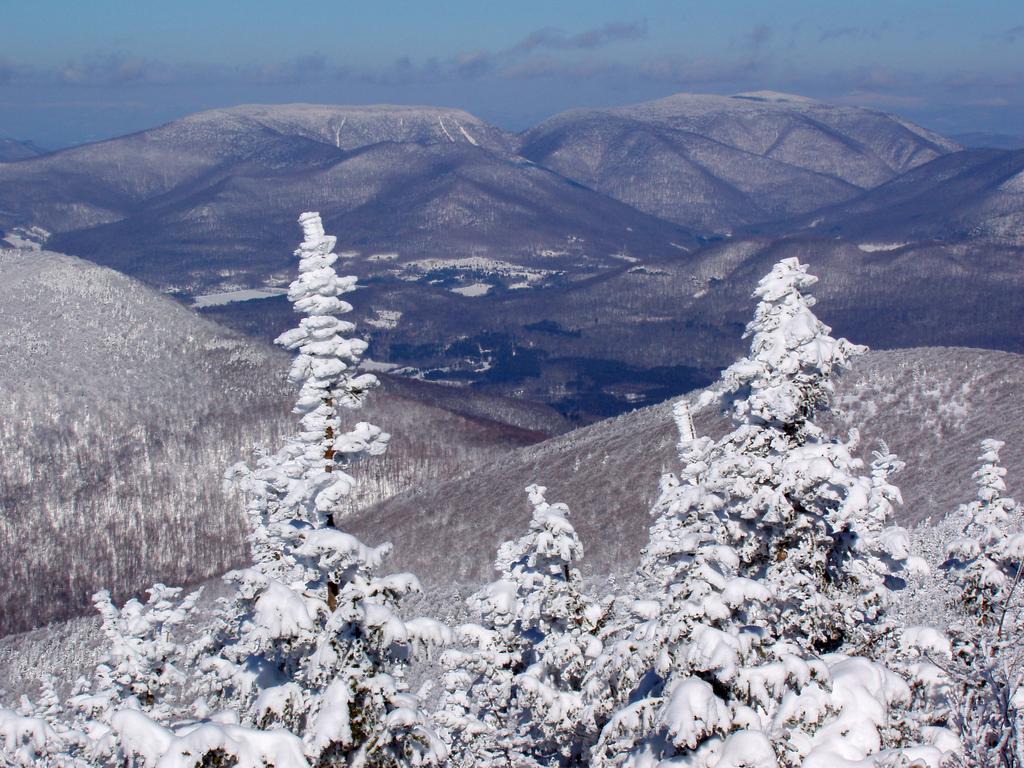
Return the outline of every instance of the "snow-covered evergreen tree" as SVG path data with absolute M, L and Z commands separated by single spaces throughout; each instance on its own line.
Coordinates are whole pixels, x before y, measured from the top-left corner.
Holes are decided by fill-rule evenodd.
M 181 599 L 181 589 L 157 584 L 150 588 L 146 602 L 131 599 L 118 609 L 104 589 L 92 597 L 102 619 L 102 631 L 108 647 L 91 680 L 78 679 L 67 698 L 58 693 L 58 681 L 47 676 L 34 703 L 25 698 L 17 717 L 0 709 L 0 730 L 5 736 L 0 758 L 14 765 L 46 764 L 68 768 L 122 764 L 130 755 L 118 737 L 116 724 L 129 711 L 155 728 L 173 718 L 187 677 L 183 666 L 189 662 L 175 633 L 191 614 L 200 594 L 200 589 Z
M 1021 768 L 1024 764 L 1024 600 L 1020 584 L 1024 565 L 1024 513 L 1018 503 L 1006 495 L 1005 474 L 999 455 L 1003 442 L 987 438 L 981 444 L 980 467 L 973 475 L 978 487 L 977 499 L 962 506 L 936 527 L 937 538 L 949 536 L 944 542 L 948 557 L 939 573 L 945 573 L 945 582 L 934 585 L 930 597 L 940 604 L 935 620 L 945 636 L 923 644 L 920 631 L 911 632 L 907 643 L 933 684 L 925 691 L 935 702 L 938 714 L 956 730 L 963 745 L 965 765 L 981 768 Z M 924 638 L 934 638 L 933 633 L 925 633 Z M 951 597 L 946 586 L 953 586 Z
M 602 646 L 596 634 L 608 608 L 584 595 L 578 565 L 584 550 L 568 518 L 569 510 L 566 504 L 546 502 L 544 487 L 533 485 L 526 489 L 534 512 L 526 535 L 500 545 L 495 565 L 502 577 L 482 589 L 469 600 L 480 613 L 483 623 L 459 626 L 455 633 L 468 650 L 449 649 L 442 658 L 444 692 L 438 717 L 445 725 L 453 746 L 453 765 L 576 766 L 582 759 L 582 679 Z
M 761 301 L 746 334 L 752 337 L 750 354 L 723 373 L 722 397 L 735 428 L 718 441 L 696 437 L 686 407 L 677 407 L 683 480 L 665 476 L 641 570 L 641 598 L 633 604 L 639 625 L 607 645 L 587 683 L 589 710 L 599 734 L 593 750 L 593 765 L 654 765 L 674 760 L 687 765 L 833 765 L 840 755 L 865 757 L 897 743 L 888 730 L 889 708 L 909 699 L 909 686 L 878 663 L 851 655 L 867 647 L 887 603 L 886 577 L 908 557 L 905 532 L 884 528 L 884 515 L 898 494 L 886 479 L 895 462 L 888 456 L 869 477 L 852 454 L 856 434 L 847 442 L 831 440 L 813 419 L 830 402 L 832 378 L 860 348 L 834 338 L 810 310 L 814 301 L 800 292 L 815 281 L 794 258 L 777 264 L 754 293 Z M 920 754 L 936 764 L 938 750 Z
M 295 410 L 300 416 L 300 432 L 275 455 L 259 455 L 256 470 L 235 467 L 230 474 L 249 495 L 254 566 L 230 575 L 239 593 L 202 665 L 210 674 L 210 706 L 233 709 L 245 726 L 262 729 L 283 728 L 302 737 L 305 753 L 313 763 L 325 765 L 428 765 L 444 760 L 444 748 L 404 681 L 404 667 L 415 654 L 446 639 L 444 627 L 428 619 L 403 620 L 397 611 L 402 597 L 421 588 L 412 574 L 377 575 L 391 546 L 369 547 L 339 528 L 341 503 L 356 481 L 343 469 L 361 454 L 376 455 L 385 450 L 389 435 L 364 421 L 345 431 L 339 409 L 359 407 L 377 379 L 356 370 L 367 343 L 347 336 L 355 326 L 336 317 L 352 310 L 339 296 L 355 289 L 355 277 L 339 278 L 333 270 L 335 237 L 325 236 L 319 215 L 307 213 L 299 218 L 306 238 L 298 250 L 299 274 L 288 294 L 302 318 L 297 329 L 282 334 L 277 342 L 298 352 L 289 379 L 301 389 Z
M 1005 443 L 992 439 L 982 440 L 981 466 L 973 475 L 978 487 L 978 499 L 957 509 L 954 519 L 961 523 L 963 534 L 948 545 L 949 560 L 946 564 L 952 571 L 964 608 L 979 624 L 996 628 L 999 635 L 1005 627 L 1019 626 L 1024 617 L 1024 589 L 1018 591 L 1024 559 L 1024 531 L 1020 506 L 1011 498 L 1006 496 L 1005 471 L 998 455 Z
M 102 619 L 102 630 L 108 644 L 106 656 L 96 670 L 96 696 L 107 698 L 122 705 L 133 700 L 139 708 L 147 710 L 154 719 L 164 720 L 170 715 L 168 698 L 172 688 L 180 687 L 185 681 L 184 672 L 175 665 L 181 663 L 179 648 L 180 638 L 174 636 L 174 631 L 188 618 L 202 591 L 198 590 L 179 600 L 181 589 L 157 584 L 148 590 L 149 598 L 145 603 L 130 598 L 121 608 L 115 607 L 106 589 L 93 595 L 94 603 Z
M 817 281 L 796 259 L 786 259 L 776 264 L 754 292 L 760 301 L 745 335 L 751 338 L 750 354 L 723 372 L 723 405 L 733 415 L 735 428 L 717 444 L 703 483 L 723 500 L 728 542 L 737 547 L 744 573 L 757 574 L 776 595 L 773 604 L 782 637 L 809 639 L 818 652 L 847 648 L 860 641 L 863 628 L 874 624 L 884 609 L 886 597 L 885 576 L 907 557 L 905 532 L 885 528 L 881 518 L 893 497 L 891 486 L 864 473 L 863 463 L 852 455 L 858 438 L 854 432 L 846 442 L 828 437 L 813 419 L 830 406 L 834 376 L 865 348 L 829 336 L 830 329 L 813 315 L 814 299 L 801 291 Z

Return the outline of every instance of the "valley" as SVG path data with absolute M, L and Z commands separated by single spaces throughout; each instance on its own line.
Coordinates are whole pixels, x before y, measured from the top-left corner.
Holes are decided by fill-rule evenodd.
M 947 768 L 957 737 L 997 743 L 948 687 L 987 691 L 981 712 L 1024 712 L 990 681 L 1017 663 L 1020 639 L 1001 628 L 1024 617 L 1019 594 L 1022 508 L 1007 495 L 1024 476 L 1024 152 L 1005 137 L 967 136 L 961 144 L 891 113 L 761 89 L 728 96 L 686 93 L 614 108 L 568 110 L 513 134 L 458 108 L 259 103 L 204 111 L 118 138 L 46 152 L 30 142 L 0 141 L 0 763 L 73 766 L 498 766 L 621 766 L 658 765 L 807 767 L 908 765 Z M 736 735 L 762 740 L 729 762 Z

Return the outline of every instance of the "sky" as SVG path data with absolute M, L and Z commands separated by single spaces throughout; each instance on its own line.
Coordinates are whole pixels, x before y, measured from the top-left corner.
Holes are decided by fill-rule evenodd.
M 975 131 L 1024 135 L 1024 2 L 1013 0 L 806 2 L 739 0 L 637 0 L 629 3 L 592 0 L 411 2 L 399 0 L 306 0 L 301 3 L 261 0 L 132 0 L 0 0 L 0 136 L 29 140 L 51 149 L 138 131 L 201 110 L 246 103 L 423 104 L 463 108 L 506 129 L 519 131 L 567 108 L 617 106 L 685 91 L 726 94 L 768 89 L 893 112 L 948 135 Z

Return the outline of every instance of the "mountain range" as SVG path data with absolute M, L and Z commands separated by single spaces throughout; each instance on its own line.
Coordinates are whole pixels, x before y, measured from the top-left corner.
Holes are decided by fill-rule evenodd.
M 520 150 L 525 157 L 644 211 L 702 232 L 720 232 L 848 200 L 909 170 L 960 148 L 956 143 L 892 115 L 859 108 L 829 105 L 802 97 L 769 91 L 727 96 L 679 94 L 648 103 L 604 110 L 574 110 L 555 117 L 524 133 Z
M 317 209 L 339 238 L 339 247 L 367 257 L 397 253 L 399 258 L 369 263 L 364 272 L 390 274 L 398 264 L 425 258 L 483 258 L 581 275 L 597 273 L 624 249 L 670 253 L 672 241 L 691 243 L 690 233 L 537 167 L 515 154 L 513 138 L 462 111 L 427 108 L 372 107 L 359 108 L 292 105 L 280 107 L 245 107 L 201 113 L 144 133 L 62 151 L 30 163 L 0 165 L 0 228 L 35 225 L 53 234 L 48 246 L 116 268 L 166 290 L 191 293 L 271 282 L 287 271 L 295 210 Z
M 291 325 L 293 316 L 280 290 L 291 277 L 296 211 L 320 210 L 329 231 L 338 235 L 345 271 L 359 276 L 375 355 L 402 375 L 550 404 L 576 422 L 592 421 L 704 385 L 737 354 L 750 289 L 772 260 L 798 255 L 821 277 L 819 312 L 840 333 L 881 348 L 942 344 L 1024 351 L 1020 323 L 1024 217 L 1020 151 L 970 150 L 894 115 L 769 92 L 724 96 L 683 94 L 615 109 L 570 111 L 515 136 L 460 110 L 429 107 L 246 106 L 200 113 L 144 132 L 0 166 L 0 229 L 11 244 L 52 248 L 110 266 L 197 307 L 210 318 L 265 341 Z

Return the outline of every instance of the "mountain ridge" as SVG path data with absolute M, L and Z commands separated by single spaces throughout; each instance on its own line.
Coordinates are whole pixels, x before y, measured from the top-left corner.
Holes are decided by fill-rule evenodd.
M 955 143 L 897 116 L 857 107 L 840 106 L 774 93 L 774 99 L 698 94 L 676 94 L 657 100 L 607 109 L 572 110 L 556 115 L 520 135 L 521 154 L 645 211 L 691 227 L 725 231 L 787 212 L 805 211 L 848 198 L 934 157 L 960 149 Z M 670 167 L 689 189 L 689 196 L 680 197 L 665 189 L 648 190 L 644 183 L 660 183 L 663 168 Z M 716 203 L 722 195 L 740 194 L 738 201 L 719 210 Z M 731 191 L 717 187 L 710 180 L 729 183 Z M 652 148 L 636 151 L 640 138 Z
M 517 535 L 527 521 L 529 508 L 523 488 L 532 483 L 548 486 L 548 500 L 566 502 L 587 554 L 584 563 L 594 577 L 622 574 L 633 567 L 647 538 L 650 507 L 657 495 L 660 473 L 678 470 L 675 444 L 679 439 L 671 412 L 674 401 L 667 401 L 585 427 L 509 453 L 444 482 L 405 492 L 356 514 L 348 522 L 349 529 L 370 543 L 393 540 L 395 566 L 415 571 L 431 587 L 460 583 L 469 586 L 491 578 L 496 545 Z M 942 516 L 977 493 L 972 479 L 979 440 L 989 437 L 1007 440 L 1004 456 L 1010 488 L 1024 487 L 1024 411 L 1016 393 L 1024 384 L 1024 356 L 985 350 L 937 347 L 873 352 L 860 359 L 837 381 L 836 412 L 824 423 L 840 436 L 857 427 L 861 433 L 856 453 L 868 461 L 882 439 L 908 466 L 894 481 L 903 489 L 904 503 L 896 522 L 915 525 L 930 516 Z M 723 435 L 727 421 L 713 408 L 698 407 L 698 392 L 688 395 L 698 434 Z

